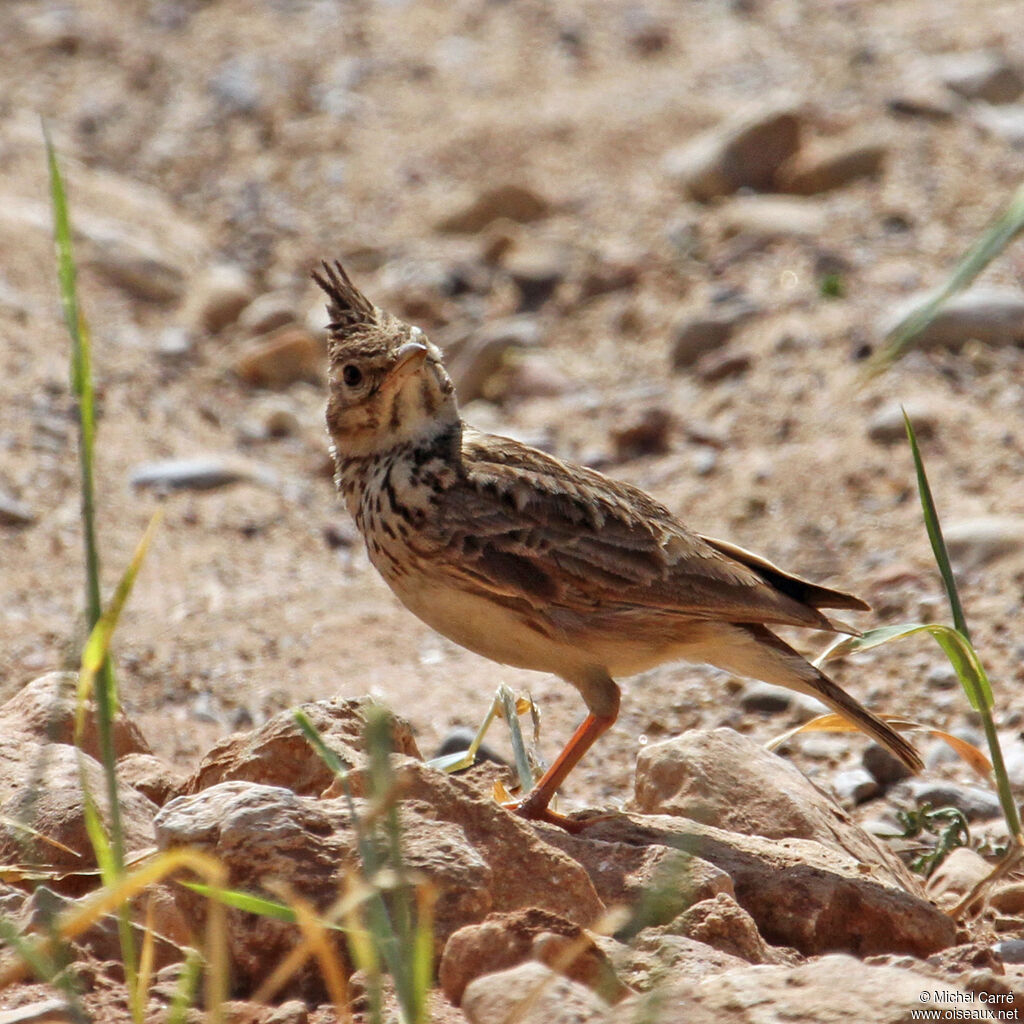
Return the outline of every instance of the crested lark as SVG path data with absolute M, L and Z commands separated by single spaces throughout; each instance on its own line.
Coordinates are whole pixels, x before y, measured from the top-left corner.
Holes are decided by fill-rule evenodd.
M 670 660 L 702 662 L 816 697 L 894 753 L 915 772 L 923 766 L 915 748 L 768 629 L 770 624 L 844 631 L 818 609 L 867 609 L 858 598 L 805 581 L 738 547 L 691 532 L 645 492 L 506 438 L 480 433 L 462 421 L 441 353 L 421 331 L 374 307 L 352 283 L 340 263 L 312 275 L 329 297 L 329 397 L 326 414 L 340 491 L 365 540 L 370 560 L 406 607 L 430 626 L 459 644 L 497 662 L 555 674 L 578 688 L 590 713 L 548 771 L 516 809 L 520 815 L 576 829 L 579 825 L 548 810 L 549 801 L 580 758 L 617 717 L 620 693 L 614 677 L 633 675 Z

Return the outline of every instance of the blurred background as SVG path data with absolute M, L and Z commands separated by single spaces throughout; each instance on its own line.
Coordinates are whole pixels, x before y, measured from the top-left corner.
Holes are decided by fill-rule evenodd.
M 947 616 L 922 525 L 898 405 L 913 415 L 957 558 L 970 620 L 994 680 L 1021 683 L 1024 522 L 1024 252 L 1010 248 L 912 354 L 868 383 L 861 369 L 906 304 L 940 283 L 1020 183 L 1024 142 L 1024 52 L 1019 3 L 930 0 L 606 0 L 600 3 L 475 0 L 67 0 L 4 0 L 0 23 L 0 699 L 40 673 L 77 662 L 83 615 L 76 432 L 57 293 L 40 117 L 47 119 L 65 170 L 100 397 L 98 509 L 105 578 L 113 586 L 155 506 L 167 512 L 115 642 L 124 702 L 160 755 L 187 769 L 217 737 L 307 698 L 373 693 L 411 720 L 427 753 L 455 726 L 478 723 L 499 680 L 532 692 L 545 715 L 541 746 L 550 757 L 583 711 L 577 694 L 558 680 L 494 667 L 438 638 L 401 608 L 373 572 L 334 492 L 323 425 L 325 312 L 308 274 L 320 259 L 340 259 L 372 301 L 424 328 L 446 350 L 468 420 L 644 486 L 697 530 L 727 538 L 875 604 L 858 626 Z M 625 799 L 637 745 L 698 725 L 728 724 L 767 739 L 804 714 L 797 699 L 701 669 L 669 665 L 628 683 L 620 723 L 572 780 L 573 798 Z M 860 657 L 839 679 L 871 706 L 968 732 L 975 727 L 940 651 L 921 642 Z M 841 735 L 806 742 L 799 753 L 812 775 L 840 771 L 864 744 Z M 1016 732 L 1021 712 L 1005 706 L 1000 723 Z

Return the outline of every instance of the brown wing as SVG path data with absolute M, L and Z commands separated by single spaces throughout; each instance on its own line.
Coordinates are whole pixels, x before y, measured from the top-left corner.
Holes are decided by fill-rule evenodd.
M 535 607 L 558 606 L 576 611 L 641 606 L 690 618 L 834 628 L 827 618 L 813 607 L 814 590 L 805 591 L 811 600 L 804 604 L 794 578 L 755 556 L 735 557 L 730 551 L 691 532 L 646 493 L 581 467 L 572 466 L 513 440 L 482 435 L 467 429 L 462 445 L 463 473 L 459 483 L 444 494 L 429 526 L 433 541 L 445 549 L 447 570 L 467 585 L 489 592 L 497 600 L 528 602 Z

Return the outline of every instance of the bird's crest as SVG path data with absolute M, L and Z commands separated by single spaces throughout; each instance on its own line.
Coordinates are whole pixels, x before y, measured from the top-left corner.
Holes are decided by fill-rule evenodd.
M 328 325 L 328 330 L 333 333 L 344 334 L 359 326 L 377 326 L 380 322 L 379 311 L 359 290 L 352 282 L 341 263 L 337 260 L 332 265 L 322 261 L 323 274 L 316 270 L 312 271 L 312 277 L 328 296 L 327 308 L 331 321 Z

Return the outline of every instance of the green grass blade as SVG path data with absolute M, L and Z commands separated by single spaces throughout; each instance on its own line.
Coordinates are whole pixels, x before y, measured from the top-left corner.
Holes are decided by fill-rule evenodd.
M 902 319 L 889 333 L 882 348 L 868 363 L 866 369 L 869 374 L 881 373 L 909 349 L 918 335 L 928 326 L 948 300 L 967 287 L 1014 239 L 1024 228 L 1024 185 L 1022 185 L 1004 210 L 963 256 L 946 282 L 937 292 Z
M 187 954 L 180 975 L 177 987 L 168 1011 L 167 1024 L 187 1024 L 189 1008 L 193 1005 L 198 986 L 202 965 L 202 957 L 196 950 L 190 949 Z
M 343 779 L 348 776 L 348 769 L 344 766 L 335 752 L 329 748 L 317 730 L 308 717 L 303 711 L 296 709 L 293 713 L 293 718 L 299 728 L 316 753 L 336 776 Z
M 905 410 L 903 412 L 904 422 L 916 470 L 919 495 L 927 532 L 936 562 L 942 578 L 956 628 L 970 641 L 970 635 L 934 501 L 926 473 L 923 460 L 911 422 Z

